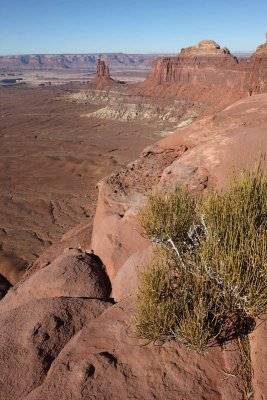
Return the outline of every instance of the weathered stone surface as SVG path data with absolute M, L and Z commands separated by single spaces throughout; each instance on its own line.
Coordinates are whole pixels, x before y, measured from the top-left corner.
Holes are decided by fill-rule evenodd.
M 155 187 L 162 191 L 168 191 L 179 185 L 188 185 L 190 189 L 199 192 L 216 185 L 220 187 L 225 186 L 234 168 L 238 170 L 248 167 L 253 167 L 263 150 L 267 148 L 267 94 L 262 94 L 243 99 L 224 110 L 212 116 L 204 118 L 188 126 L 161 140 L 155 145 L 145 149 L 140 159 L 124 168 L 118 173 L 109 177 L 99 184 L 99 195 L 97 209 L 94 224 L 92 246 L 96 254 L 101 258 L 105 265 L 112 284 L 114 298 L 119 301 L 133 292 L 138 285 L 139 275 L 139 256 L 145 255 L 150 243 L 143 236 L 137 221 L 138 209 L 145 205 L 145 194 Z
M 133 315 L 133 300 L 129 300 L 112 307 L 81 330 L 67 345 L 52 365 L 45 381 L 22 400 L 47 400 L 47 398 L 70 400 L 123 400 L 128 399 L 163 400 L 198 400 L 203 399 L 216 400 L 220 399 L 229 400 L 243 400 L 242 383 L 239 378 L 230 375 L 225 379 L 226 374 L 239 358 L 237 348 L 232 346 L 224 351 L 218 347 L 209 349 L 204 356 L 188 350 L 174 341 L 169 342 L 157 347 L 153 344 L 146 345 L 136 338 L 131 326 Z
M 136 294 L 139 286 L 140 278 L 145 269 L 149 264 L 151 260 L 152 250 L 152 246 L 150 246 L 133 254 L 132 254 L 122 266 L 113 280 L 112 285 L 112 296 L 115 301 L 120 301 L 132 295 Z
M 33 264 L 25 273 L 20 281 L 21 282 L 28 279 L 32 274 L 41 269 L 52 263 L 56 258 L 69 249 L 74 249 L 81 250 L 84 252 L 90 253 L 91 247 L 91 243 L 92 229 L 93 223 L 92 219 L 86 219 L 63 235 L 60 241 L 59 241 L 47 248 Z
M 0 251 L 0 274 L 4 277 L 9 281 L 11 285 L 15 285 L 22 277 L 25 272 L 28 263 L 13 254 L 5 251 Z
M 96 255 L 99 255 L 105 266 L 112 283 L 114 278 L 121 267 L 133 253 L 143 250 L 149 246 L 149 241 L 143 237 L 137 218 L 139 208 L 145 204 L 145 194 L 153 188 L 159 181 L 163 170 L 174 160 L 188 149 L 183 146 L 178 148 L 158 151 L 154 145 L 150 148 L 145 150 L 141 158 L 123 168 L 120 172 L 105 179 L 98 184 L 99 192 L 97 207 L 94 222 L 92 241 L 92 247 Z
M 190 149 L 166 168 L 162 175 L 159 186 L 163 189 L 170 189 L 180 184 L 187 184 L 193 189 L 202 190 L 209 185 L 223 187 L 228 181 L 229 177 L 234 169 L 238 171 L 243 168 L 253 168 L 262 153 L 263 155 L 267 147 L 267 94 L 260 94 L 239 101 L 230 106 L 212 117 L 207 118 L 198 121 L 190 126 L 179 131 L 158 143 L 159 146 L 165 148 L 171 146 L 174 148 L 186 143 Z M 264 168 L 266 166 L 266 160 L 262 160 Z
M 102 263 L 98 257 L 92 254 L 85 254 L 78 250 L 69 250 L 60 256 L 49 265 L 37 271 L 26 280 L 20 284 L 10 289 L 8 293 L 0 303 L 0 313 L 13 309 L 36 299 L 65 296 L 70 297 L 105 298 L 109 297 L 111 289 L 109 279 L 105 271 Z
M 40 385 L 46 377 L 53 362 L 70 338 L 83 327 L 85 323 L 98 316 L 110 305 L 99 300 L 64 298 L 56 298 L 54 299 L 36 300 L 28 304 L 6 313 L 0 315 L 0 383 L 1 387 L 0 396 L 1 400 L 8 400 L 21 399 L 34 389 Z M 62 387 L 62 394 L 60 398 L 64 399 L 64 388 Z M 54 400 L 53 395 L 46 397 Z
M 254 331 L 250 335 L 251 359 L 253 373 L 252 380 L 254 392 L 253 400 L 263 400 L 266 398 L 267 388 L 266 372 L 267 370 L 267 348 L 266 344 L 267 338 L 267 315 L 263 315 L 262 317 L 258 319 L 256 327 Z

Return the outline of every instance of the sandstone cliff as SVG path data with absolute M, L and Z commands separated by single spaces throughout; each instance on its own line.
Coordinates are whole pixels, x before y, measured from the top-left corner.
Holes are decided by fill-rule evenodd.
M 267 49 L 266 44 L 259 46 L 257 50 L 250 59 L 245 59 L 239 60 L 234 56 L 230 52 L 227 48 L 222 48 L 215 42 L 211 40 L 203 40 L 196 45 L 181 50 L 180 54 L 174 57 L 161 57 L 154 61 L 151 72 L 144 83 L 141 86 L 145 94 L 156 95 L 163 94 L 180 98 L 187 98 L 206 101 L 209 103 L 219 103 L 223 106 L 245 96 L 266 91 L 267 73 Z

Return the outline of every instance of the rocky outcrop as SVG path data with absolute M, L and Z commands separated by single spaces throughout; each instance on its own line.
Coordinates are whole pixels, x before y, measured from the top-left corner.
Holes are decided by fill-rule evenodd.
M 257 50 L 251 58 L 247 60 L 239 60 L 234 56 L 230 52 L 227 48 L 222 48 L 215 42 L 211 40 L 204 40 L 193 46 L 181 50 L 180 54 L 175 57 L 162 57 L 157 59 L 152 65 L 151 73 L 145 82 L 141 85 L 145 93 L 153 94 L 153 87 L 155 96 L 161 92 L 160 86 L 165 86 L 166 93 L 172 96 L 199 100 L 201 99 L 211 103 L 217 102 L 224 106 L 231 103 L 239 98 L 256 93 L 260 93 L 266 91 L 267 80 L 266 73 L 267 69 L 266 54 L 266 45 L 259 46 Z M 225 102 L 222 101 L 226 95 Z
M 106 65 L 106 63 L 100 59 L 98 59 L 97 62 L 97 77 L 99 78 L 103 77 L 110 78 L 110 74 L 108 65 Z
M 215 115 L 203 118 L 165 138 L 149 148 L 145 149 L 139 160 L 128 165 L 118 173 L 107 178 L 99 183 L 99 195 L 93 230 L 92 247 L 97 255 L 102 259 L 112 283 L 114 298 L 118 300 L 134 292 L 138 285 L 139 270 L 142 270 L 144 255 L 151 244 L 143 236 L 137 221 L 138 210 L 145 204 L 145 194 L 155 187 L 162 191 L 168 191 L 179 185 L 188 185 L 193 191 L 200 192 L 209 187 L 215 186 L 224 187 L 234 167 L 239 170 L 243 167 L 252 167 L 262 153 L 267 147 L 267 94 L 261 94 L 243 99 Z M 126 277 L 123 289 L 118 287 L 122 282 L 121 276 Z
M 44 299 L 64 296 L 65 297 L 82 297 L 104 299 L 109 297 L 111 288 L 110 283 L 100 259 L 93 254 L 87 254 L 77 250 L 68 250 L 57 258 L 49 265 L 37 271 L 27 279 L 10 290 L 1 302 L 0 313 L 2 313 L 28 303 L 36 299 Z
M 112 78 L 111 78 L 108 65 L 102 60 L 101 59 L 97 59 L 97 72 L 96 76 L 91 82 L 92 85 L 96 85 L 98 87 L 96 88 L 101 88 L 103 86 L 116 83 L 115 82 Z
M 258 46 L 255 53 L 251 56 L 254 58 L 267 58 L 267 33 L 265 34 L 266 38 L 266 43 L 263 44 Z
M 59 298 L 36 300 L 28 304 L 0 315 L 0 371 L 1 369 L 0 380 L 1 389 L 0 396 L 1 400 L 10 400 L 21 399 L 41 384 L 45 379 L 53 362 L 70 339 L 87 323 L 98 316 L 110 306 L 110 304 L 97 300 L 57 297 Z M 62 388 L 62 396 L 59 398 L 64 398 L 64 388 Z M 52 395 L 47 398 L 57 399 Z
M 253 93 L 257 93 L 266 92 L 267 90 L 267 41 L 263 44 L 259 46 L 258 47 L 255 52 L 252 56 L 251 58 L 252 66 L 251 79 L 250 77 L 251 87 L 251 92 Z M 266 40 L 267 38 L 267 33 L 266 35 Z
M 53 364 L 45 381 L 22 400 L 44 400 L 48 398 L 70 400 L 123 400 L 128 399 L 189 400 L 210 399 L 208 400 L 229 399 L 243 400 L 242 382 L 239 376 L 233 376 L 229 371 L 233 371 L 239 361 L 237 346 L 232 344 L 223 351 L 218 347 L 209 349 L 204 356 L 188 350 L 174 341 L 168 342 L 161 346 L 146 344 L 136 338 L 131 326 L 133 317 L 133 303 L 131 299 L 110 308 L 98 318 L 87 325 L 70 341 Z
M 230 55 L 230 51 L 226 48 L 220 48 L 220 47 L 215 41 L 211 40 L 202 40 L 195 46 L 193 46 L 181 49 L 181 56 L 186 56 L 197 57 L 202 56 L 206 57 L 224 55 L 222 56 L 229 55 Z
M 92 247 L 95 253 L 99 255 L 107 269 L 107 273 L 112 281 L 121 267 L 131 255 L 150 246 L 150 242 L 142 236 L 137 219 L 138 208 L 145 202 L 145 195 L 154 186 L 158 183 L 163 172 L 163 170 L 188 149 L 182 145 L 175 149 L 160 149 L 156 146 L 144 151 L 140 159 L 128 165 L 118 173 L 103 180 L 98 184 L 99 194 L 96 212 L 95 214 L 92 239 Z
M 170 83 L 199 86 L 206 88 L 226 85 L 231 89 L 235 88 L 242 92 L 243 88 L 244 73 L 238 69 L 238 60 L 226 49 L 221 49 L 218 44 L 211 40 L 200 41 L 198 45 L 182 49 L 180 54 L 175 57 L 166 57 L 157 59 L 153 64 L 150 77 L 148 78 L 158 84 Z

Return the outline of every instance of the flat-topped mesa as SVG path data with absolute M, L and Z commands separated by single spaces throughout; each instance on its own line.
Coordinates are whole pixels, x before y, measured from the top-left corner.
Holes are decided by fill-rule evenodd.
M 181 49 L 181 51 L 180 55 L 183 56 L 218 56 L 230 54 L 230 51 L 225 47 L 226 48 L 221 48 L 215 41 L 211 40 L 201 40 L 197 45 Z
M 241 84 L 242 78 L 239 71 L 235 71 L 238 63 L 237 58 L 233 56 L 227 48 L 222 48 L 215 42 L 211 40 L 203 40 L 196 45 L 182 49 L 180 54 L 175 57 L 163 57 L 156 60 L 152 65 L 152 70 L 149 78 L 157 84 L 168 83 L 172 83 L 184 85 L 190 85 L 210 88 L 220 86 L 226 85 L 232 89 Z
M 242 97 L 253 94 L 267 91 L 267 43 L 260 45 L 250 59 L 239 60 L 226 48 L 221 48 L 214 40 L 202 40 L 197 45 L 183 48 L 177 56 L 173 57 L 161 57 L 154 61 L 150 74 L 147 78 L 143 85 L 143 92 L 156 95 L 167 93 L 177 98 L 202 101 L 213 103 L 223 100 L 224 106 Z

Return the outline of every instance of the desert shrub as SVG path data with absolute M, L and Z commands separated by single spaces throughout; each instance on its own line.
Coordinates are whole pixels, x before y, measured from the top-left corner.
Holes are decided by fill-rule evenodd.
M 137 313 L 136 326 L 138 335 L 143 337 L 149 341 L 167 338 L 171 333 L 171 328 L 176 324 L 176 311 L 178 307 L 175 298 L 175 291 L 173 285 L 173 281 L 174 261 L 171 252 L 166 248 L 154 248 L 152 261 L 141 278 L 141 283 L 139 297 L 138 295 L 139 300 L 137 304 Z
M 166 199 L 159 193 L 149 195 L 147 201 L 147 206 L 139 213 L 139 220 L 145 235 L 156 243 L 164 243 L 171 239 L 175 242 L 178 247 L 183 247 L 185 241 L 189 230 L 194 221 L 196 205 L 194 197 L 190 195 L 188 191 L 182 188 L 176 188 Z
M 186 189 L 178 188 L 166 197 L 160 194 L 150 195 L 147 204 L 140 214 L 140 223 L 146 236 L 150 238 L 155 244 L 153 261 L 143 274 L 137 299 L 136 324 L 138 336 L 152 341 L 169 337 L 175 337 L 187 345 L 199 350 L 217 340 L 225 340 L 242 335 L 252 329 L 256 317 L 267 310 L 267 185 L 262 171 L 259 167 L 251 172 L 245 170 L 240 176 L 234 175 L 225 191 L 215 190 L 198 198 L 191 195 Z

